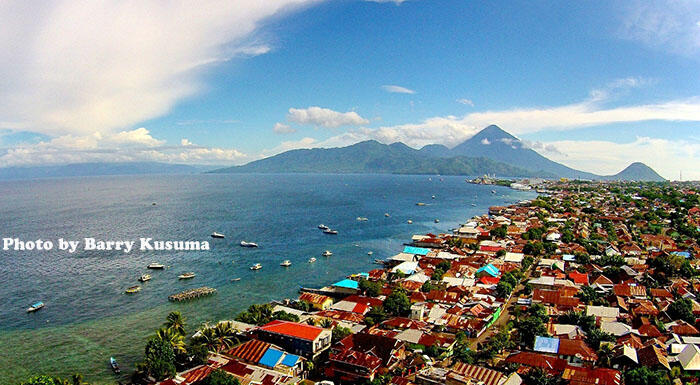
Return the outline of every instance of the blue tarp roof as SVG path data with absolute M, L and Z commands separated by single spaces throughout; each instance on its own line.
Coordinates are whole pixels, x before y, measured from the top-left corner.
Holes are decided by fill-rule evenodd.
M 281 351 L 272 348 L 268 348 L 268 349 L 258 362 L 260 364 L 271 368 L 276 366 L 280 360 L 280 359 L 284 353 Z
M 564 254 L 562 259 L 565 261 L 570 261 L 568 262 L 575 261 L 575 256 L 571 254 Z
M 548 353 L 552 353 L 554 354 L 558 353 L 559 343 L 559 339 L 555 338 L 536 336 L 534 347 L 534 350 L 538 352 Z
M 477 274 L 483 271 L 490 275 L 494 277 L 498 276 L 500 272 L 498 268 L 497 268 L 492 264 L 487 264 L 476 271 Z
M 282 364 L 291 367 L 295 366 L 299 360 L 299 356 L 291 354 L 286 354 L 281 363 Z
M 676 251 L 671 253 L 672 254 L 684 257 L 686 259 L 691 257 L 690 253 L 687 251 Z
M 345 279 L 343 280 L 338 282 L 332 285 L 333 286 L 347 288 L 355 289 L 359 289 L 359 283 L 356 281 L 349 279 Z
M 421 255 L 423 256 L 427 255 L 430 251 L 430 249 L 410 246 L 406 246 L 403 251 L 404 253 L 411 254 Z

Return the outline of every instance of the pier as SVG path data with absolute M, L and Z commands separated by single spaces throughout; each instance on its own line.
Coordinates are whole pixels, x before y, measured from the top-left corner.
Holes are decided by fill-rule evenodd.
M 171 301 L 179 302 L 184 301 L 195 299 L 205 296 L 215 294 L 217 290 L 213 288 L 207 287 L 199 287 L 201 288 L 192 289 L 188 290 L 175 294 L 169 296 L 168 299 Z

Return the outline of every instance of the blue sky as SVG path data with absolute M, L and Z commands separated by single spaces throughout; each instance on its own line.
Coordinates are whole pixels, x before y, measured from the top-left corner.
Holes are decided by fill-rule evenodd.
M 690 1 L 553 2 L 549 1 L 312 1 L 299 0 L 208 2 L 196 9 L 155 2 L 126 2 L 80 3 L 56 0 L 37 5 L 16 1 L 0 5 L 0 19 L 9 27 L 0 37 L 0 129 L 0 166 L 91 161 L 153 160 L 179 163 L 238 164 L 293 148 L 339 146 L 373 138 L 386 143 L 400 140 L 416 148 L 429 143 L 458 144 L 489 124 L 497 124 L 525 141 L 542 154 L 573 167 L 602 174 L 617 172 L 633 161 L 644 161 L 668 178 L 675 178 L 682 169 L 684 177 L 700 179 L 700 3 Z

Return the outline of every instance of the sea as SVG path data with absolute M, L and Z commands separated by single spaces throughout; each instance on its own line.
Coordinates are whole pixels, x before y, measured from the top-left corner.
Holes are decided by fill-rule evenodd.
M 473 216 L 486 214 L 488 206 L 510 204 L 535 197 L 536 193 L 512 190 L 506 187 L 474 185 L 457 176 L 294 174 L 197 174 L 63 178 L 0 182 L 0 238 L 16 238 L 23 241 L 52 240 L 53 250 L 0 250 L 0 380 L 13 385 L 31 376 L 42 374 L 65 376 L 80 372 L 88 382 L 111 385 L 126 380 L 143 354 L 144 342 L 162 323 L 169 312 L 179 310 L 186 318 L 189 333 L 207 322 L 229 319 L 252 304 L 297 297 L 299 287 L 321 287 L 339 281 L 348 275 L 376 268 L 375 259 L 384 259 L 401 251 L 413 234 L 447 232 Z M 210 251 L 138 250 L 139 239 L 209 242 Z M 202 285 L 218 289 L 217 295 L 177 304 L 167 300 L 169 295 Z M 107 241 L 136 241 L 135 250 L 83 250 L 85 238 Z M 123 294 L 126 288 L 140 283 L 136 279 L 146 272 L 154 277 L 137 294 Z M 74 253 L 56 249 L 59 238 L 82 242 Z M 121 377 L 113 374 L 107 361 L 113 356 L 123 369 Z M 26 313 L 26 309 L 38 300 L 47 306 L 36 313 Z M 337 235 L 323 234 L 317 226 L 323 223 L 338 231 Z M 154 261 L 168 266 L 163 270 L 147 271 L 146 266 Z M 178 280 L 179 273 L 196 272 L 195 279 Z M 241 240 L 258 243 L 259 248 L 241 248 Z M 212 231 L 226 234 L 224 239 L 211 239 Z M 258 262 L 264 267 L 256 272 L 248 268 Z M 334 252 L 330 258 L 320 256 L 325 249 Z M 288 268 L 279 265 L 286 258 L 293 263 Z M 308 264 L 310 256 L 318 260 Z

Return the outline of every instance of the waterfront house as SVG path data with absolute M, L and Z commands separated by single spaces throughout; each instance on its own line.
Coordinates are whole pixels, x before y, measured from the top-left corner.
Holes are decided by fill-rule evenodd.
M 329 297 L 324 295 L 306 292 L 303 292 L 299 297 L 299 301 L 309 303 L 314 309 L 321 310 L 326 310 L 330 308 L 334 301 Z
M 259 327 L 254 332 L 258 339 L 277 345 L 285 350 L 312 360 L 317 358 L 321 353 L 329 348 L 331 343 L 331 331 L 326 329 L 310 325 L 280 320 L 274 320 L 265 325 Z

